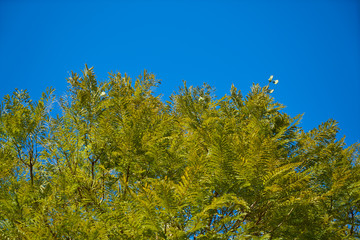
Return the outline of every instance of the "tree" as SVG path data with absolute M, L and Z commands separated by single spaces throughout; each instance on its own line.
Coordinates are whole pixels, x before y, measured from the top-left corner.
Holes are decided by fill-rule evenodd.
M 68 78 L 69 89 L 65 97 L 55 100 L 52 89 L 47 90 L 39 101 L 33 103 L 26 91 L 16 91 L 11 95 L 7 95 L 2 102 L 0 117 L 0 234 L 5 239 L 355 239 L 360 237 L 360 175 L 359 144 L 345 145 L 344 140 L 336 137 L 339 130 L 336 121 L 330 119 L 309 132 L 304 132 L 298 124 L 302 116 L 291 117 L 283 112 L 284 106 L 274 101 L 271 95 L 270 84 L 275 83 L 271 78 L 268 86 L 253 85 L 250 93 L 245 98 L 233 85 L 229 94 L 217 99 L 211 87 L 205 84 L 201 87 L 183 86 L 164 103 L 153 92 L 160 82 L 154 76 L 146 71 L 133 82 L 128 75 L 110 74 L 108 81 L 98 82 L 92 69 L 86 66 L 81 75 L 74 73 Z M 53 119 L 50 111 L 52 104 L 59 101 L 62 113 Z

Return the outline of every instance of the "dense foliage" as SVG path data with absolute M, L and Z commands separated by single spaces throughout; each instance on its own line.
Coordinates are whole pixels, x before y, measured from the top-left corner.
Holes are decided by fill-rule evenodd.
M 359 145 L 345 146 L 344 139 L 339 140 L 335 137 L 339 129 L 335 120 L 329 120 L 309 132 L 304 132 L 298 124 L 301 116 L 293 118 L 282 111 L 284 107 L 271 97 L 269 86 L 253 85 L 250 93 L 245 98 L 233 85 L 230 94 L 218 99 L 209 86 L 193 87 L 184 86 L 165 103 L 151 91 L 159 83 L 152 74 L 145 72 L 133 83 L 127 75 L 113 74 L 104 82 L 97 81 L 92 68 L 86 67 L 80 76 L 74 72 L 68 80 L 69 88 L 65 97 L 56 100 L 52 89 L 47 90 L 38 101 L 32 101 L 26 91 L 18 91 L 4 97 L 1 107 L 0 118 L 0 239 L 355 239 L 360 237 L 360 172 Z M 51 117 L 50 111 L 54 103 L 59 103 L 62 113 L 55 118 Z

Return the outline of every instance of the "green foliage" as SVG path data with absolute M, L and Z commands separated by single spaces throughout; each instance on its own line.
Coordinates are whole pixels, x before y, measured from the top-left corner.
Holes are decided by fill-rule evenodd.
M 298 124 L 302 116 L 291 117 L 282 111 L 284 107 L 271 97 L 270 83 L 278 83 L 269 78 L 269 86 L 253 85 L 250 93 L 245 98 L 233 85 L 229 94 L 217 99 L 210 86 L 195 87 L 184 85 L 166 103 L 152 93 L 159 83 L 154 75 L 145 71 L 133 82 L 128 75 L 110 74 L 108 81 L 98 82 L 92 68 L 86 66 L 81 75 L 74 73 L 68 79 L 69 86 L 67 94 L 62 98 L 56 100 L 52 89 L 47 90 L 39 101 L 33 102 L 26 91 L 17 91 L 4 97 L 1 107 L 0 118 L 0 239 L 355 239 L 360 237 L 360 176 L 359 143 L 346 147 L 343 139 L 338 140 L 336 136 L 339 130 L 336 121 L 329 120 L 309 132 L 304 132 Z M 56 102 L 60 104 L 62 113 L 55 118 L 50 117 L 51 105 Z

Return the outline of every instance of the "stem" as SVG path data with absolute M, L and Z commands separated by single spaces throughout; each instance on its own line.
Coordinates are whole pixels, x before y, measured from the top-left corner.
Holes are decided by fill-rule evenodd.
M 294 207 L 292 208 L 291 209 L 285 217 L 282 222 L 277 225 L 271 232 L 270 230 L 270 234 L 271 234 L 283 224 L 288 218 L 294 209 Z
M 103 169 L 103 194 L 102 198 L 105 199 L 105 173 Z
M 130 171 L 130 163 L 127 168 L 126 175 L 125 184 L 124 188 L 124 192 L 123 196 L 125 197 L 128 183 L 129 179 Z
M 32 165 L 31 160 L 29 165 L 30 171 L 30 175 L 31 181 L 31 185 L 32 187 L 34 183 L 33 170 L 33 163 Z
M 91 166 L 92 180 L 94 181 L 95 180 L 95 176 L 94 169 L 95 161 L 91 161 Z
M 352 211 L 350 208 L 351 222 L 350 236 L 352 236 L 354 232 L 354 226 L 355 222 L 353 209 Z
M 31 185 L 32 187 L 34 182 L 33 169 L 34 162 L 33 159 L 33 149 L 30 149 L 29 156 L 29 163 L 30 175 L 31 181 Z

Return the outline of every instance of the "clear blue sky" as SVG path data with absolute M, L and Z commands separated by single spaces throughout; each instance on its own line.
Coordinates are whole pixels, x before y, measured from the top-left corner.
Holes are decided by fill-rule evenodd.
M 164 94 L 164 99 L 180 86 L 184 80 L 193 85 L 201 85 L 204 81 L 215 87 L 219 97 L 229 92 L 232 82 L 246 94 L 253 82 L 265 85 L 270 74 L 280 81 L 273 94 L 275 100 L 287 106 L 285 111 L 292 116 L 305 112 L 301 125 L 306 130 L 313 128 L 330 118 L 337 120 L 341 129 L 340 136 L 345 135 L 348 145 L 360 141 L 360 0 L 348 0 L 246 1 L 183 1 L 48 1 L 0 0 L 0 97 L 10 93 L 16 88 L 29 90 L 32 98 L 38 99 L 46 87 L 53 86 L 60 97 L 66 89 L 66 80 L 71 70 L 78 72 L 87 64 L 94 67 L 99 79 L 105 79 L 109 71 L 119 71 L 136 77 L 144 68 L 152 72 L 163 81 L 157 92 Z

